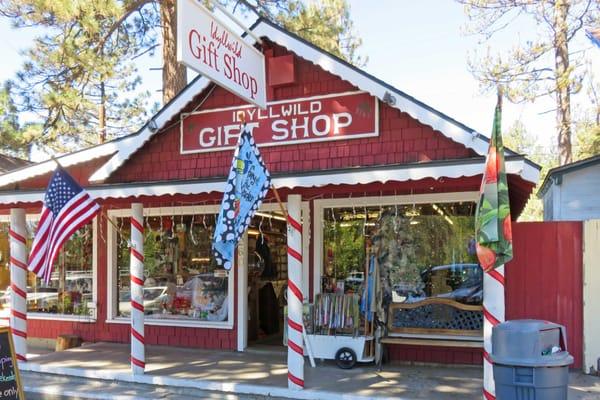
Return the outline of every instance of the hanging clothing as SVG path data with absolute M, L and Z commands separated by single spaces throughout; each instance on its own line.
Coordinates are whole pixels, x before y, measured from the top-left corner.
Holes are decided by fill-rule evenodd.
M 260 277 L 264 279 L 272 278 L 276 277 L 277 271 L 274 264 L 272 260 L 270 249 L 268 245 L 267 239 L 261 234 L 256 241 L 255 250 L 263 260 L 264 264 L 263 272 Z
M 369 261 L 369 270 L 367 280 L 367 284 L 363 289 L 360 307 L 361 312 L 370 323 L 373 319 L 373 315 L 376 309 L 376 298 L 375 300 L 376 287 L 378 279 L 378 275 L 376 272 L 376 267 L 375 256 L 371 254 Z
M 276 294 L 272 282 L 267 282 L 259 291 L 259 314 L 260 328 L 267 334 L 277 333 L 279 330 L 279 307 Z

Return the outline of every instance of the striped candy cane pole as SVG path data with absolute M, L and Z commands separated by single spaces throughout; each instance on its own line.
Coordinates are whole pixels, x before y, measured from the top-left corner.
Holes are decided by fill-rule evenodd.
M 21 209 L 11 209 L 9 234 L 10 238 L 10 268 L 11 290 L 10 325 L 16 354 L 16 358 L 20 361 L 26 361 L 27 349 L 27 305 L 26 301 L 27 295 L 26 291 L 27 285 L 27 259 L 26 236 L 26 223 L 25 210 Z
M 492 328 L 498 324 L 505 321 L 505 300 L 504 287 L 505 283 L 504 272 L 504 265 L 484 273 L 483 292 L 484 333 L 484 375 L 483 398 L 486 400 L 491 400 L 495 399 L 495 385 L 493 375 L 493 366 L 490 356 L 492 352 L 492 344 L 491 340 L 492 332 Z
M 133 374 L 143 374 L 145 367 L 145 354 L 144 321 L 143 290 L 144 282 L 143 228 L 143 206 L 139 203 L 133 203 L 131 207 L 132 212 L 131 221 L 131 246 L 130 253 L 131 297 L 131 366 Z
M 302 229 L 300 221 L 301 199 L 301 195 L 288 195 L 288 216 L 287 220 L 288 224 L 287 232 L 288 250 L 288 285 L 287 294 L 288 316 L 288 388 L 299 390 L 304 387 L 304 368 L 303 345 L 303 323 L 302 310 L 303 306 L 302 283 Z

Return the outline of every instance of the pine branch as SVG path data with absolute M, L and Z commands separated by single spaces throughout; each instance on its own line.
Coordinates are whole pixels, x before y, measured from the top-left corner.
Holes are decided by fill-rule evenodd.
M 101 53 L 103 52 L 105 44 L 112 35 L 123 23 L 128 17 L 141 7 L 145 5 L 154 1 L 155 0 L 137 0 L 128 6 L 123 14 L 118 20 L 114 22 L 107 32 L 99 42 L 97 47 L 97 51 Z

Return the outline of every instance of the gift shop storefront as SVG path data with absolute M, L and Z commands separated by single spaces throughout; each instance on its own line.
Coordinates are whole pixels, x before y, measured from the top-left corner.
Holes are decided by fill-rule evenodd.
M 271 191 L 238 246 L 235 266 L 229 272 L 216 265 L 210 247 L 216 219 L 242 120 L 249 125 L 284 205 L 290 196 L 300 196 L 302 273 L 300 289 L 307 305 L 306 332 L 341 336 L 374 331 L 374 319 L 361 317 L 360 298 L 369 281 L 377 280 L 381 300 L 365 306 L 372 313 L 385 306 L 389 357 L 402 360 L 481 364 L 482 276 L 474 250 L 474 216 L 488 143 L 484 136 L 379 80 L 262 19 L 251 28 L 263 41 L 259 48 L 266 56 L 267 108 L 261 110 L 199 76 L 135 134 L 58 158 L 61 165 L 102 205 L 102 212 L 68 241 L 59 256 L 48 285 L 29 274 L 26 279 L 26 319 L 12 315 L 14 329 L 29 338 L 53 338 L 69 333 L 90 342 L 129 342 L 132 310 L 130 268 L 131 216 L 138 211 L 143 234 L 144 339 L 146 344 L 244 351 L 247 347 L 283 346 L 288 263 L 286 219 Z M 4 310 L 11 305 L 11 268 L 20 270 L 16 249 L 28 249 L 37 225 L 45 188 L 57 163 L 49 160 L 0 175 L 0 281 Z M 514 219 L 520 214 L 539 176 L 539 168 L 522 156 L 507 150 L 506 163 Z M 333 302 L 338 307 L 334 317 L 325 315 Z

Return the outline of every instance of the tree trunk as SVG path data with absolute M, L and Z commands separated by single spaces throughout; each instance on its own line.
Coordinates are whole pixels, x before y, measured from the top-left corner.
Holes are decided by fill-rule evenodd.
M 162 73 L 163 79 L 163 104 L 167 103 L 181 91 L 187 84 L 187 80 L 186 67 L 176 61 L 177 43 L 176 37 L 177 33 L 176 4 L 176 0 L 164 0 L 160 2 L 160 9 L 163 39 L 163 69 Z
M 559 165 L 563 165 L 572 162 L 571 127 L 570 88 L 571 81 L 569 65 L 568 43 L 567 39 L 568 33 L 567 17 L 569 9 L 569 0 L 558 0 L 555 4 L 554 44 L 555 52 L 555 71 L 557 106 L 558 149 L 559 157 Z
M 101 82 L 100 87 L 101 98 L 98 112 L 99 114 L 98 118 L 99 122 L 98 127 L 99 132 L 99 136 L 98 140 L 100 144 L 104 143 L 106 140 L 106 106 L 105 87 L 104 82 Z

